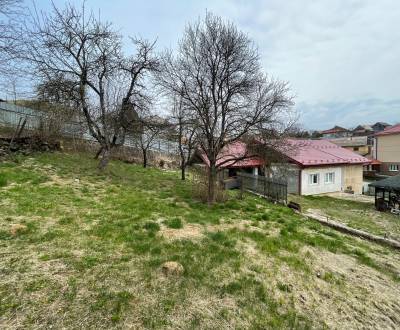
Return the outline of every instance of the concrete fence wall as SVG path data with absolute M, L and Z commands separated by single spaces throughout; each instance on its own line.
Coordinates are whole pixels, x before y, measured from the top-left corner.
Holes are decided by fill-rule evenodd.
M 19 123 L 26 119 L 25 129 L 33 131 L 40 129 L 45 124 L 52 120 L 45 112 L 8 103 L 4 102 L 0 102 L 0 127 L 7 128 L 13 128 L 17 127 Z M 84 122 L 70 120 L 61 124 L 60 133 L 63 137 L 73 138 L 79 140 L 83 140 L 91 142 L 95 142 L 95 139 L 90 135 L 89 130 Z M 154 141 L 153 146 L 149 149 L 153 152 L 168 155 L 173 155 L 178 153 L 178 147 L 177 143 L 160 138 L 159 138 Z M 134 139 L 128 136 L 125 140 L 124 146 L 132 148 L 135 148 L 137 145 Z

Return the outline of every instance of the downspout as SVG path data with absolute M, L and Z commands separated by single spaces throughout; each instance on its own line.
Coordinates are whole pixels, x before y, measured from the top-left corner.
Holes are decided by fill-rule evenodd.
M 301 192 L 302 188 L 302 168 L 299 168 L 299 176 L 298 185 L 299 193 L 300 197 L 302 194 L 302 190 Z

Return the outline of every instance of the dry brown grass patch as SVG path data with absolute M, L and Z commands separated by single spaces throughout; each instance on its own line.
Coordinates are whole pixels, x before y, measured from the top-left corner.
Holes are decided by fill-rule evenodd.
M 160 235 L 169 240 L 190 239 L 198 239 L 203 237 L 204 236 L 203 232 L 203 228 L 199 225 L 193 224 L 186 224 L 183 228 L 177 229 L 162 227 L 160 231 L 159 232 Z
M 10 234 L 13 236 L 17 236 L 19 234 L 27 231 L 27 226 L 22 224 L 11 224 L 10 229 Z

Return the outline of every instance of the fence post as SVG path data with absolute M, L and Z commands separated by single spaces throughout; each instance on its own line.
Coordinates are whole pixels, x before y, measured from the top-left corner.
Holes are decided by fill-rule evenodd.
M 264 178 L 264 185 L 263 183 L 264 188 L 263 191 L 264 189 L 264 194 L 263 192 L 264 197 L 267 197 L 266 193 L 266 189 L 267 179 L 264 175 L 263 180 Z
M 240 199 L 243 199 L 243 193 L 244 189 L 243 184 L 243 178 L 239 173 L 239 177 L 240 193 Z

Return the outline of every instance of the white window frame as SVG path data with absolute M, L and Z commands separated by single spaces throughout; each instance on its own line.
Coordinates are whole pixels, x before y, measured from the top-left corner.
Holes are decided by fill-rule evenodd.
M 389 167 L 389 171 L 394 172 L 398 172 L 399 170 L 399 165 L 397 164 L 390 164 Z
M 325 173 L 324 179 L 324 183 L 327 184 L 334 184 L 335 182 L 335 172 L 327 172 L 329 173 Z M 328 179 L 332 178 L 331 179 L 331 180 Z
M 309 179 L 309 185 L 314 186 L 319 185 L 320 179 L 320 174 L 318 173 L 311 173 L 313 174 L 309 174 L 308 181 Z M 312 182 L 315 180 L 311 179 L 315 176 L 317 178 L 317 182 L 316 183 Z

